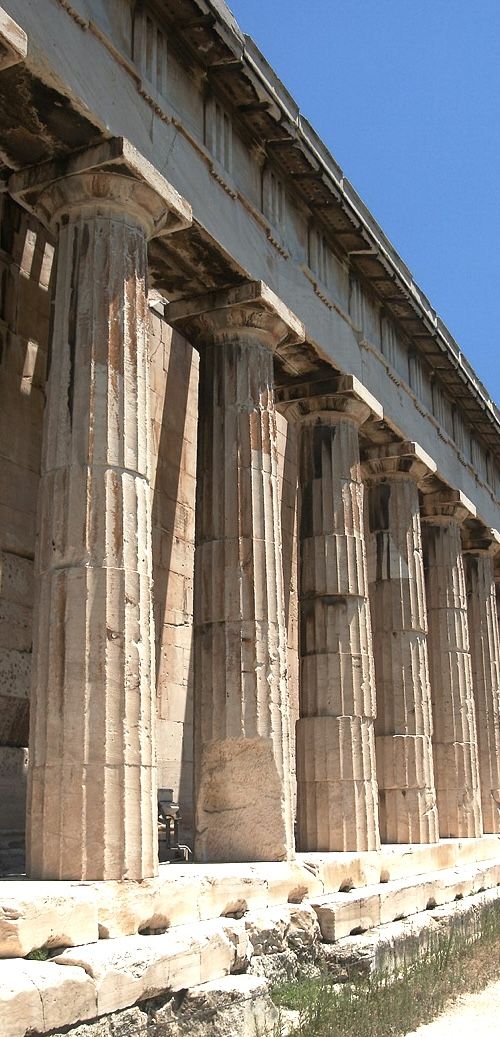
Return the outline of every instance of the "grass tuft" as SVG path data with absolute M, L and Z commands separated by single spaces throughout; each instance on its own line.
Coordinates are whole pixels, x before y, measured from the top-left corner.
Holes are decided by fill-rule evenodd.
M 25 956 L 27 960 L 31 960 L 44 961 L 48 960 L 50 956 L 50 950 L 46 947 L 42 947 L 33 950 Z

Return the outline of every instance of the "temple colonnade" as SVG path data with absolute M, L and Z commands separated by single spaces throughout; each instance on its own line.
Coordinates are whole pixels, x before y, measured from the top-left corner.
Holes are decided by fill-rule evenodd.
M 170 303 L 164 317 L 200 351 L 199 442 L 196 518 L 194 637 L 196 852 L 199 861 L 289 860 L 295 852 L 290 716 L 286 666 L 286 635 L 276 441 L 276 407 L 297 425 L 299 440 L 299 495 L 300 717 L 296 726 L 298 850 L 375 850 L 385 843 L 423 843 L 500 831 L 500 654 L 495 592 L 495 562 L 500 537 L 482 523 L 462 492 L 439 481 L 432 458 L 382 425 L 382 408 L 354 377 L 342 375 L 275 386 L 273 354 L 305 339 L 304 325 L 261 281 L 247 281 L 240 286 Z M 124 141 L 111 141 L 64 160 L 13 174 L 8 187 L 13 197 L 53 230 L 58 254 L 50 380 L 45 416 L 36 562 L 36 611 L 31 710 L 27 869 L 33 878 L 145 879 L 157 869 L 156 832 L 154 649 L 152 618 L 150 432 L 147 344 L 147 247 L 149 239 L 173 233 L 190 223 L 190 207 L 166 181 Z

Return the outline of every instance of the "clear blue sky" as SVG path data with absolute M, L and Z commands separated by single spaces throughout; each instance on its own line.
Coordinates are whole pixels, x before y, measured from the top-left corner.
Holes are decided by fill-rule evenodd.
M 229 5 L 244 32 L 252 36 L 375 216 L 475 368 L 497 405 L 500 400 L 500 0 L 230 0 Z

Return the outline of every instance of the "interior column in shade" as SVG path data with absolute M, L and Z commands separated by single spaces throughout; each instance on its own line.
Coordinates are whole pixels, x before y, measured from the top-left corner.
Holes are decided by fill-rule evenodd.
M 237 288 L 170 305 L 166 315 L 200 350 L 200 378 L 196 548 L 195 557 L 195 750 L 196 856 L 200 861 L 280 860 L 294 856 L 289 717 L 286 671 L 286 643 L 277 467 L 273 351 L 303 340 L 303 326 L 262 282 L 252 282 Z

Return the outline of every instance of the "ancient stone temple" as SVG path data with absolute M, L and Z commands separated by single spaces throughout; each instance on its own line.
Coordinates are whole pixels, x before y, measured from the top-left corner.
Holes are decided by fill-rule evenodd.
M 0 31 L 0 867 L 8 881 L 0 888 L 0 1022 L 2 1037 L 51 1033 L 89 1021 L 81 1037 L 109 1037 L 112 1013 L 123 1013 L 123 1033 L 143 1037 L 153 1016 L 158 1035 L 192 1032 L 208 997 L 238 1033 L 272 1034 L 276 1013 L 266 992 L 267 958 L 278 951 L 296 971 L 351 934 L 465 899 L 473 906 L 500 884 L 500 652 L 496 589 L 500 570 L 500 414 L 429 301 L 267 62 L 221 0 L 2 0 Z M 189 862 L 158 865 L 157 789 L 170 789 Z M 41 947 L 49 961 L 25 959 Z

